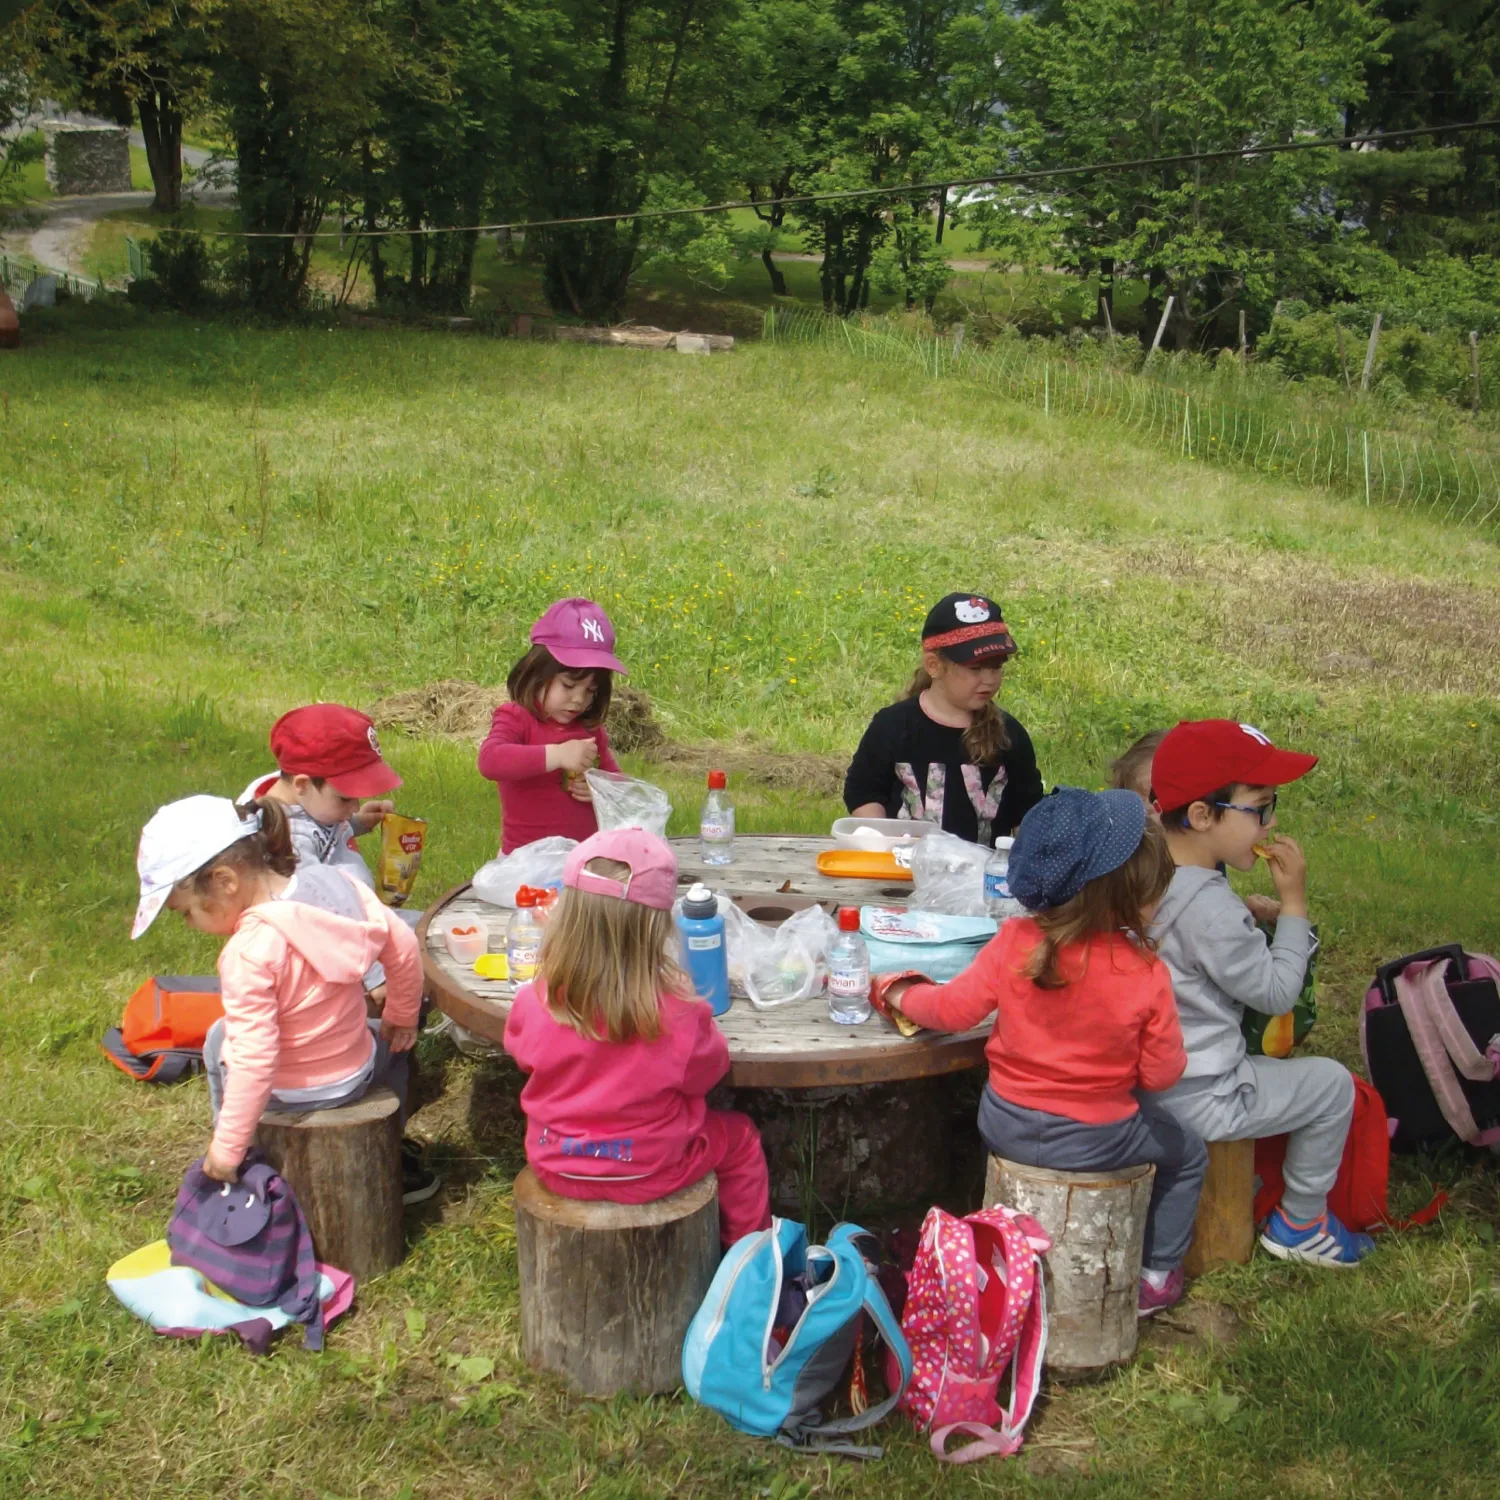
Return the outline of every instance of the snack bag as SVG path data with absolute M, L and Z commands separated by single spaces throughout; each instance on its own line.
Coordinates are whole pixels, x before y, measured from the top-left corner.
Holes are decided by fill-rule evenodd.
M 401 907 L 409 899 L 421 864 L 427 824 L 426 820 L 390 813 L 382 819 L 380 849 L 376 871 L 376 890 L 382 901 L 391 907 Z
M 1275 1016 L 1270 1016 L 1246 1007 L 1243 1013 L 1241 1028 L 1248 1054 L 1284 1058 L 1306 1038 L 1317 1022 L 1317 997 L 1316 962 L 1319 949 L 1318 930 L 1314 925 L 1312 948 L 1302 989 L 1291 1011 Z M 1273 924 L 1257 924 L 1269 940 L 1275 935 Z

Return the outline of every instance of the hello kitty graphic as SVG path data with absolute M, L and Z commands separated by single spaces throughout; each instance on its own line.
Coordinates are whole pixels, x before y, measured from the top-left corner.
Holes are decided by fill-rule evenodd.
M 978 597 L 970 597 L 969 599 L 957 602 L 954 607 L 956 616 L 961 623 L 968 625 L 983 623 L 991 618 L 991 610 L 986 601 Z

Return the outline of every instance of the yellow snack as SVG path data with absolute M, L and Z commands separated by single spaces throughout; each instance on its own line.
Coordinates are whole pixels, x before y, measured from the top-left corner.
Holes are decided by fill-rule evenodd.
M 382 820 L 380 849 L 376 872 L 376 890 L 381 899 L 389 906 L 400 907 L 409 899 L 420 867 L 425 842 L 426 820 L 390 813 Z
M 1272 845 L 1268 843 L 1259 843 L 1252 845 L 1252 852 L 1259 858 L 1265 860 L 1269 859 Z
M 473 966 L 478 977 L 494 980 L 509 980 L 508 957 L 503 953 L 487 953 L 480 956 Z

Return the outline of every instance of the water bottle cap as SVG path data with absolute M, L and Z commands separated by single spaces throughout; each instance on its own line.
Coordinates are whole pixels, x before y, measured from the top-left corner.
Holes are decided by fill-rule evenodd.
M 709 770 L 707 783 L 709 790 L 721 790 L 726 788 L 727 784 L 726 772 L 720 770 Z
M 843 932 L 854 932 L 860 929 L 860 913 L 858 908 L 850 907 L 841 907 L 838 913 L 838 929 Z
M 534 908 L 538 903 L 538 893 L 532 888 L 528 886 L 522 886 L 517 889 L 515 901 L 517 908 Z
M 701 881 L 691 887 L 683 898 L 683 914 L 691 918 L 708 918 L 718 915 L 718 907 L 716 895 Z

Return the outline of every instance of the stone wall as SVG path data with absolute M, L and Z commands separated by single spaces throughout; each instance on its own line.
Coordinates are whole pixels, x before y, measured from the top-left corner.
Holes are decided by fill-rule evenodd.
M 54 193 L 64 195 L 124 191 L 131 190 L 131 177 L 128 132 L 125 126 L 101 126 L 47 123 L 44 127 L 47 138 L 46 167 L 47 180 Z

